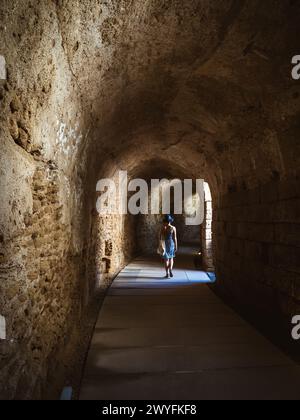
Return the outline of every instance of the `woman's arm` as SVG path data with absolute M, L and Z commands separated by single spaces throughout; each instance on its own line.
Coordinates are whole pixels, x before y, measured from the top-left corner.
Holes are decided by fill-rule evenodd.
M 161 249 L 164 253 L 165 251 L 165 245 L 163 237 L 163 230 L 162 227 L 159 231 L 159 249 Z
M 177 234 L 177 230 L 174 226 L 174 235 L 175 249 L 176 253 L 178 250 L 178 241 Z
M 163 231 L 162 233 L 162 228 L 160 228 L 159 233 L 159 241 L 163 240 L 162 239 L 162 235 Z

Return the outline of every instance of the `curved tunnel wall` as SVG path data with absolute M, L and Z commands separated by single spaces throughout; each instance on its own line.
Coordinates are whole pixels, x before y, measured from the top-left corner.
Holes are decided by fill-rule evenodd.
M 111 220 L 99 226 L 95 221 L 95 187 L 100 175 L 111 176 L 117 168 L 128 169 L 132 177 L 138 175 L 149 160 L 158 162 L 157 170 L 173 170 L 176 161 L 176 176 L 188 174 L 194 178 L 206 178 L 212 189 L 214 209 L 213 229 L 218 287 L 242 303 L 262 312 L 274 312 L 285 318 L 300 311 L 299 232 L 299 117 L 300 101 L 299 86 L 290 79 L 290 59 L 298 49 L 300 9 L 298 3 L 285 0 L 247 1 L 221 0 L 217 2 L 194 0 L 188 2 L 145 0 L 100 2 L 71 0 L 67 2 L 40 2 L 2 0 L 0 8 L 1 53 L 7 62 L 7 80 L 0 80 L 1 121 L 0 314 L 6 317 L 8 340 L 1 342 L 1 395 L 10 398 L 39 398 L 45 394 L 58 395 L 72 364 L 73 353 L 80 338 L 79 327 L 99 274 L 107 285 L 112 278 L 104 273 L 103 260 L 110 251 L 109 239 L 118 246 L 113 258 L 111 275 L 135 253 L 123 241 L 133 236 L 129 222 Z M 162 168 L 159 161 L 163 155 L 169 163 Z

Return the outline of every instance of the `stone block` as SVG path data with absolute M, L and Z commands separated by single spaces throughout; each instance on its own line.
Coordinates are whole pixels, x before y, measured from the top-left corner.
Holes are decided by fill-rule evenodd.
M 270 206 L 265 204 L 256 204 L 258 205 L 248 206 L 250 207 L 245 207 L 244 212 L 244 221 L 248 222 L 257 223 L 264 223 L 271 222 Z
M 19 137 L 19 128 L 17 123 L 15 119 L 13 118 L 9 118 L 8 122 L 9 128 L 10 133 L 14 141 L 18 141 Z
M 277 202 L 279 199 L 278 185 L 278 181 L 273 181 L 263 185 L 262 185 L 260 189 L 261 201 L 262 204 L 269 204 Z
M 300 248 L 295 248 L 290 246 L 278 245 L 270 245 L 269 251 L 270 253 L 270 266 L 276 267 L 283 268 L 291 272 L 300 273 Z
M 257 205 L 261 204 L 261 192 L 259 188 L 255 188 L 255 189 L 248 190 L 246 193 L 246 197 L 245 204 L 253 206 L 253 205 Z
M 269 266 L 264 266 L 264 276 L 266 284 L 267 284 L 282 293 L 284 293 L 294 298 L 297 292 L 295 286 L 298 282 L 300 285 L 300 274 L 294 273 L 284 269 L 276 268 Z
M 214 223 L 214 233 L 218 235 L 224 235 L 226 232 L 226 224 L 225 222 L 221 222 L 219 221 Z
M 203 229 L 212 229 L 212 220 L 208 220 L 204 221 L 203 225 L 201 225 L 205 228 Z
M 300 248 L 300 224 L 281 223 L 275 225 L 275 242 L 279 244 L 289 245 L 292 246 Z
M 6 340 L 6 320 L 4 316 L 0 315 L 0 340 Z
M 27 272 L 27 276 L 28 280 L 33 281 L 37 280 L 39 276 L 39 274 L 37 272 L 33 271 L 28 273 Z
M 254 260 L 259 262 L 262 261 L 263 248 L 263 244 L 259 242 L 247 241 L 245 241 L 244 244 L 244 257 L 250 260 Z
M 0 80 L 6 80 L 7 78 L 6 61 L 4 56 L 0 55 Z
M 226 234 L 227 232 L 228 237 L 238 237 L 238 225 L 237 223 L 229 222 L 231 223 L 227 223 Z
M 36 213 L 41 209 L 41 201 L 39 200 L 34 200 L 33 205 L 33 212 Z
M 294 178 L 296 179 L 291 179 L 283 181 L 278 185 L 279 195 L 279 200 L 285 200 L 295 198 L 300 198 L 300 179 Z
M 275 229 L 273 224 L 269 224 L 263 223 L 259 224 L 255 223 L 250 223 L 252 224 L 248 224 L 243 228 L 246 230 L 245 234 L 248 239 L 252 241 L 267 243 L 273 243 L 275 239 Z
M 295 279 L 294 283 L 293 298 L 295 298 L 300 304 L 300 275 Z
M 274 204 L 270 209 L 270 213 L 272 220 L 277 223 L 283 222 L 284 223 L 300 223 L 300 199 L 289 199 L 291 200 L 281 201 Z
M 244 252 L 244 240 L 234 238 L 229 241 L 228 242 L 228 248 L 230 253 L 235 256 L 243 256 Z

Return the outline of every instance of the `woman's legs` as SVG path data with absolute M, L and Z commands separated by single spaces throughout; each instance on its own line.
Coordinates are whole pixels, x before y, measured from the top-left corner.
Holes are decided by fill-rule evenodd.
M 173 271 L 174 263 L 174 259 L 170 259 L 169 262 L 170 260 L 169 264 L 169 268 L 171 277 L 173 277 Z
M 165 263 L 166 275 L 169 276 L 169 271 L 170 267 L 169 260 L 167 259 L 165 259 Z
M 174 259 L 165 259 L 164 261 L 166 273 L 167 276 L 171 275 L 171 277 L 173 277 L 173 273 L 172 270 L 173 272 L 174 263 Z
M 171 277 L 173 277 L 173 273 L 172 273 L 174 265 L 174 259 L 165 259 L 164 261 L 166 273 L 166 275 L 168 278 L 170 274 Z

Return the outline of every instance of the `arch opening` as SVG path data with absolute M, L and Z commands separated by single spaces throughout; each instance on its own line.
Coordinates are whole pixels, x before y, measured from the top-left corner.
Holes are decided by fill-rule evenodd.
M 126 183 L 123 188 L 127 189 L 127 205 L 130 199 L 138 190 L 129 192 L 128 187 L 133 180 L 141 180 L 147 184 L 147 214 L 114 214 L 100 215 L 95 211 L 93 215 L 93 235 L 91 241 L 94 245 L 92 249 L 91 258 L 94 267 L 91 274 L 91 295 L 94 288 L 93 271 L 96 272 L 96 287 L 105 290 L 115 276 L 130 260 L 138 255 L 155 255 L 158 244 L 158 235 L 162 221 L 163 214 L 173 214 L 177 228 L 180 246 L 191 247 L 189 252 L 193 252 L 195 268 L 214 274 L 213 252 L 212 217 L 212 196 L 208 182 L 204 182 L 203 202 L 200 202 L 200 198 L 196 193 L 196 180 L 188 178 L 193 174 L 186 169 L 185 162 L 180 166 L 171 160 L 159 158 L 140 162 L 134 166 L 129 165 L 130 171 L 125 171 L 115 167 L 111 170 L 106 170 L 106 174 L 112 174 L 110 179 L 115 183 L 117 192 L 116 199 L 116 206 L 120 211 L 120 176 L 126 172 Z M 170 181 L 175 180 L 175 184 L 172 184 L 166 195 L 170 197 L 170 211 L 163 212 L 162 190 L 154 181 L 164 181 Z M 195 208 L 203 206 L 203 219 L 200 224 L 187 225 L 187 218 L 195 218 Z M 153 199 L 156 187 L 160 192 L 160 205 L 158 214 L 150 214 L 153 207 Z M 187 196 L 189 202 L 185 202 L 185 183 L 189 179 L 193 188 L 191 197 Z M 175 204 L 175 192 L 179 193 L 181 198 L 179 203 Z M 200 265 L 198 259 L 200 251 L 202 256 Z M 178 205 L 180 210 L 178 215 Z

